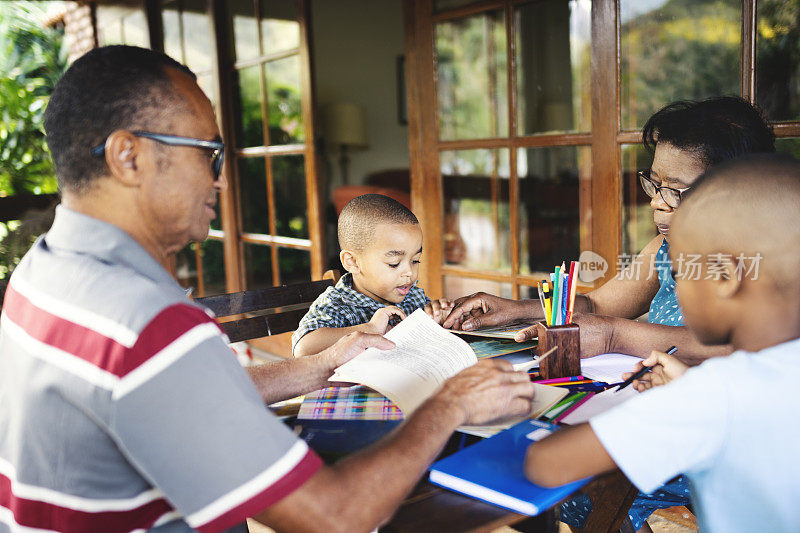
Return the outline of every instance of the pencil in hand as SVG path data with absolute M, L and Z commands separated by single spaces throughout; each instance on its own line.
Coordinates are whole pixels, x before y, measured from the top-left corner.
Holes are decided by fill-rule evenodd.
M 636 380 L 641 378 L 645 374 L 652 371 L 653 367 L 644 366 L 643 368 L 636 372 L 626 380 L 621 383 L 615 392 L 615 394 L 630 385 Z M 674 354 L 677 350 L 677 346 L 672 346 L 665 352 L 669 355 Z

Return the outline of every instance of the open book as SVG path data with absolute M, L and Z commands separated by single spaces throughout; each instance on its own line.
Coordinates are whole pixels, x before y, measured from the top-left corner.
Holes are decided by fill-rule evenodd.
M 428 398 L 450 377 L 478 362 L 475 353 L 466 342 L 445 330 L 426 314 L 422 309 L 417 309 L 384 336 L 395 343 L 395 348 L 386 351 L 370 348 L 337 369 L 329 381 L 359 383 L 375 389 L 394 402 L 407 417 Z
M 477 358 L 472 348 L 462 339 L 442 328 L 420 309 L 414 312 L 392 329 L 385 336 L 396 344 L 395 348 L 386 351 L 370 348 L 337 369 L 329 381 L 357 383 L 368 386 L 384 395 L 400 408 L 404 415 L 408 416 L 439 389 L 445 380 L 477 362 Z M 538 384 L 530 416 L 537 416 L 556 403 L 568 392 L 564 389 Z M 484 434 L 488 428 L 492 434 L 519 421 L 515 419 L 490 427 L 472 428 Z

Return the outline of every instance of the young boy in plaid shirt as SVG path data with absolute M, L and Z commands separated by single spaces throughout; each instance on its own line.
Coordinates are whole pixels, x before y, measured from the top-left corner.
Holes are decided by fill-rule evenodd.
M 391 198 L 378 194 L 367 194 L 352 199 L 344 208 L 338 219 L 338 237 L 341 250 L 339 259 L 347 272 L 334 287 L 330 287 L 316 299 L 292 336 L 293 354 L 299 356 L 316 353 L 332 345 L 340 338 L 354 331 L 381 334 L 388 332 L 392 319 L 402 319 L 420 307 L 440 324 L 453 306 L 447 299 L 430 300 L 421 288 L 416 285 L 422 248 L 422 232 L 416 217 L 408 208 Z

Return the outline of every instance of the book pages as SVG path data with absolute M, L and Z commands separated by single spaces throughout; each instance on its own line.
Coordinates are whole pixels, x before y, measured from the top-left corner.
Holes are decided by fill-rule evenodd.
M 439 388 L 445 380 L 477 362 L 475 354 L 466 342 L 445 330 L 419 308 L 384 336 L 396 344 L 395 348 L 386 351 L 370 348 L 337 369 L 329 381 L 359 383 L 373 388 L 391 400 L 408 416 Z

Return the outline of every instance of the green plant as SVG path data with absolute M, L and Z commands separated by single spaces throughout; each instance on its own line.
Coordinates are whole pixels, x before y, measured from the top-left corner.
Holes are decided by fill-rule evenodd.
M 3 2 L 0 6 L 0 100 L 2 104 L 0 111 L 0 196 L 27 193 L 54 193 L 57 189 L 54 172 L 43 132 L 43 116 L 49 96 L 56 82 L 67 66 L 62 31 L 42 27 L 41 22 L 48 3 L 38 2 Z
M 57 184 L 43 129 L 43 115 L 52 89 L 66 67 L 66 51 L 63 45 L 63 31 L 41 26 L 50 2 L 0 2 L 0 197 L 24 194 L 43 194 L 57 192 Z M 24 215 L 21 220 L 0 223 L 0 280 L 8 276 L 38 235 L 46 230 L 52 217 L 52 210 Z

